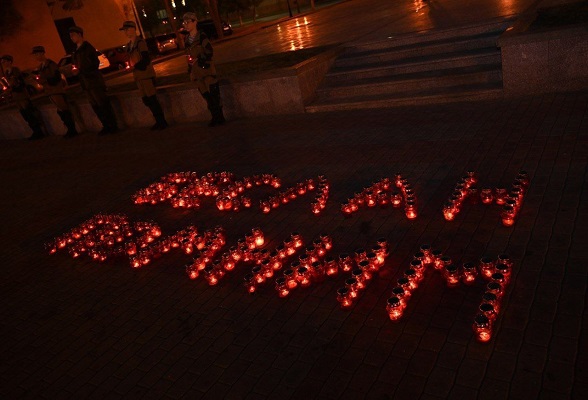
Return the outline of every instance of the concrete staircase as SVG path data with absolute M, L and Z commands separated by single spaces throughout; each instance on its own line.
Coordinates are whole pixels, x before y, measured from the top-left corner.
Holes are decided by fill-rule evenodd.
M 369 108 L 380 108 L 396 106 L 496 99 L 502 97 L 501 53 L 496 45 L 498 37 L 508 28 L 513 19 L 502 19 L 479 24 L 443 30 L 434 30 L 401 35 L 384 41 L 347 48 L 335 62 L 317 90 L 315 101 L 305 107 L 307 112 L 314 112 Z

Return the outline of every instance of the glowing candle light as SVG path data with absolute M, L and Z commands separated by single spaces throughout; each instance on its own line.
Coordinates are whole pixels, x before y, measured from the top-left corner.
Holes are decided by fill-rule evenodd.
M 480 272 L 482 276 L 486 279 L 490 279 L 492 275 L 495 271 L 495 264 L 493 260 L 488 257 L 484 257 L 480 259 Z
M 475 264 L 470 262 L 467 262 L 463 264 L 462 271 L 463 271 L 462 280 L 464 284 L 469 285 L 473 284 L 478 274 L 478 272 Z
M 348 288 L 347 287 L 343 287 L 337 290 L 337 300 L 340 304 L 341 309 L 347 309 L 351 307 L 353 303 L 350 297 Z
M 472 327 L 476 338 L 478 341 L 484 343 L 490 340 L 492 335 L 491 324 L 490 320 L 483 314 L 477 314 Z
M 289 288 L 287 284 L 286 279 L 285 277 L 280 277 L 276 279 L 275 285 L 275 289 L 278 291 L 279 297 L 283 298 L 287 296 L 290 292 Z
M 404 310 L 404 308 L 399 298 L 397 297 L 390 297 L 387 301 L 386 310 L 388 313 L 390 320 L 395 321 L 401 318 Z

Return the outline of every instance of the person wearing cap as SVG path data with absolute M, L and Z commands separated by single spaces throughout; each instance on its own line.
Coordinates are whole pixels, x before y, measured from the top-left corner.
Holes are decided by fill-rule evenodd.
M 151 130 L 161 130 L 167 128 L 168 124 L 165 118 L 163 110 L 160 103 L 157 98 L 155 84 L 155 71 L 151 62 L 146 42 L 141 36 L 137 35 L 135 22 L 131 21 L 125 21 L 119 30 L 124 32 L 124 33 L 130 41 L 127 45 L 127 49 L 130 67 L 133 68 L 133 76 L 139 90 L 143 102 L 150 110 L 156 122 L 151 128 Z
M 187 36 L 185 40 L 186 47 L 185 49 L 188 62 L 188 69 L 191 81 L 196 82 L 199 91 L 207 103 L 208 108 L 212 116 L 209 126 L 216 126 L 224 123 L 225 119 L 223 115 L 219 84 L 217 78 L 216 69 L 212 60 L 213 54 L 213 48 L 206 34 L 197 29 L 197 15 L 191 11 L 183 15 L 183 23 Z
M 83 38 L 83 29 L 77 26 L 69 27 L 69 37 L 76 46 L 76 50 L 72 54 L 72 61 L 77 69 L 74 73 L 78 74 L 81 87 L 88 96 L 91 105 L 95 113 L 102 124 L 103 128 L 99 134 L 110 134 L 118 131 L 117 121 L 108 96 L 106 90 L 106 85 L 103 77 L 99 70 L 99 61 L 96 49 L 88 42 Z
M 64 137 L 69 138 L 76 136 L 77 132 L 74 119 L 67 101 L 65 90 L 65 83 L 60 72 L 57 64 L 52 60 L 47 58 L 45 54 L 45 48 L 42 46 L 34 46 L 32 52 L 33 55 L 40 64 L 37 70 L 39 78 L 39 82 L 43 85 L 44 89 L 50 100 L 57 107 L 57 112 L 67 129 L 67 131 Z
M 8 84 L 8 90 L 11 91 L 12 97 L 16 104 L 22 117 L 27 123 L 33 132 L 33 133 L 28 139 L 33 140 L 42 139 L 44 136 L 39 110 L 32 104 L 29 93 L 27 92 L 23 74 L 21 72 L 17 67 L 13 66 L 13 57 L 10 55 L 3 55 L 0 59 L 5 80 Z

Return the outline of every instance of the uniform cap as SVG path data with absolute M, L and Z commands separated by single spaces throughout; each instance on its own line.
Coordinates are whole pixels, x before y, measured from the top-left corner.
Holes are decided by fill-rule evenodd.
M 45 48 L 42 46 L 34 46 L 32 50 L 32 54 L 39 53 L 45 53 Z
M 184 14 L 182 18 L 184 20 L 192 20 L 196 21 L 197 20 L 197 16 L 196 13 L 192 12 L 188 12 Z
M 68 29 L 69 34 L 70 33 L 77 33 L 81 35 L 83 35 L 83 29 L 81 27 L 77 26 L 73 26 Z
M 118 30 L 122 31 L 128 28 L 135 28 L 136 30 L 136 23 L 133 21 L 126 21 L 122 24 L 124 25 Z

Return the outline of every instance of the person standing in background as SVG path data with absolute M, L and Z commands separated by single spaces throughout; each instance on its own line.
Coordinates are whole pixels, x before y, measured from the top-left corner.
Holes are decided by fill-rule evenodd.
M 150 110 L 156 122 L 151 128 L 151 130 L 163 130 L 169 126 L 165 118 L 163 110 L 157 98 L 155 85 L 154 83 L 156 75 L 149 54 L 147 45 L 145 41 L 142 37 L 137 35 L 135 22 L 131 21 L 125 21 L 119 30 L 123 32 L 130 41 L 127 45 L 127 50 L 129 58 L 129 64 L 133 71 L 133 76 L 138 88 L 143 102 Z
M 81 87 L 87 94 L 91 105 L 95 113 L 102 124 L 104 128 L 98 133 L 102 135 L 114 133 L 118 131 L 117 121 L 108 96 L 106 90 L 106 85 L 103 77 L 99 70 L 99 61 L 96 49 L 88 42 L 84 40 L 83 33 L 83 29 L 77 26 L 69 27 L 69 33 L 71 41 L 77 46 L 72 56 L 72 61 L 76 68 L 74 73 L 79 77 Z
M 40 64 L 37 70 L 39 78 L 39 83 L 43 85 L 44 89 L 50 100 L 57 107 L 57 112 L 67 129 L 67 131 L 64 137 L 69 138 L 76 136 L 78 133 L 76 129 L 75 122 L 68 103 L 65 92 L 65 83 L 59 70 L 58 66 L 53 60 L 46 58 L 44 46 L 34 46 L 32 52 L 33 55 Z
M 188 69 L 191 81 L 196 82 L 199 91 L 207 103 L 208 108 L 212 116 L 209 126 L 214 126 L 223 124 L 225 120 L 222 108 L 220 89 L 217 77 L 215 65 L 212 60 L 213 54 L 213 48 L 206 34 L 197 29 L 197 15 L 191 11 L 183 15 L 183 24 L 187 34 L 185 40 L 185 49 L 188 62 Z
M 28 139 L 33 141 L 44 138 L 39 110 L 33 104 L 27 90 L 23 75 L 18 67 L 13 66 L 13 57 L 10 55 L 3 55 L 0 60 L 4 74 L 4 79 L 8 86 L 7 90 L 11 90 L 12 98 L 16 104 L 20 113 L 31 129 L 33 133 Z

